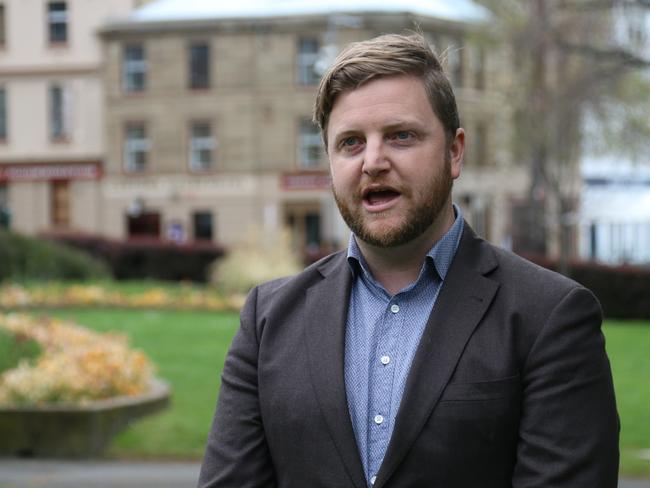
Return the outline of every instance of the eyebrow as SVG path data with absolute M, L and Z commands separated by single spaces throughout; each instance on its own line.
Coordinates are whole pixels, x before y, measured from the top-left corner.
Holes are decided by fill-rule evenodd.
M 426 131 L 426 126 L 416 120 L 406 119 L 401 119 L 399 120 L 395 120 L 381 127 L 381 131 L 388 132 L 401 129 L 414 128 L 420 131 Z M 363 131 L 352 125 L 348 128 L 346 128 L 340 132 L 332 134 L 334 140 L 338 141 L 343 138 L 358 134 Z

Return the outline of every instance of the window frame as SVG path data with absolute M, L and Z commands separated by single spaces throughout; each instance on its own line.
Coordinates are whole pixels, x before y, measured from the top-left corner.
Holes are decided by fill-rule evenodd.
M 71 94 L 69 88 L 60 83 L 54 83 L 49 86 L 48 92 L 49 118 L 49 132 L 50 140 L 54 142 L 62 142 L 69 141 L 72 133 L 71 116 Z M 60 93 L 58 102 L 61 106 L 57 106 L 57 101 L 54 96 L 56 92 Z
M 69 5 L 67 0 L 51 0 L 45 3 L 47 8 L 46 13 L 47 35 L 48 44 L 51 46 L 63 46 L 68 44 L 70 35 L 69 22 Z M 61 39 L 58 38 L 54 27 L 63 25 L 63 34 Z M 53 5 L 63 5 L 63 10 L 53 10 Z
M 299 36 L 297 42 L 296 71 L 296 80 L 298 85 L 303 86 L 314 86 L 319 83 L 320 77 L 315 68 L 318 59 L 321 46 L 321 42 L 318 38 L 310 36 Z M 314 52 L 303 48 L 311 42 L 315 47 Z
M 148 67 L 146 51 L 146 45 L 142 42 L 127 42 L 122 47 L 122 61 L 121 65 L 122 71 L 122 92 L 130 94 L 136 94 L 144 92 L 147 88 L 148 72 Z M 139 49 L 141 56 L 139 59 L 129 59 L 128 55 L 129 51 Z M 134 81 L 138 79 L 138 75 L 140 76 L 139 81 Z
M 196 210 L 192 212 L 192 238 L 196 241 L 213 242 L 215 234 L 215 216 L 213 211 L 208 209 L 209 210 Z M 199 230 L 200 226 L 196 224 L 198 224 L 198 216 L 208 217 L 210 222 L 209 229 L 209 237 L 205 236 L 199 236 Z
M 214 124 L 208 120 L 194 120 L 189 122 L 188 133 L 188 167 L 191 172 L 204 173 L 214 171 L 216 159 L 217 143 L 214 130 Z M 208 135 L 194 137 L 194 130 L 200 126 L 208 127 Z M 209 151 L 210 159 L 208 163 L 202 162 L 201 157 L 202 151 Z
M 454 89 L 464 88 L 465 65 L 466 61 L 464 58 L 464 48 L 462 39 L 454 37 L 449 39 L 446 51 L 447 66 L 448 76 Z
M 0 143 L 3 143 L 7 141 L 9 132 L 8 105 L 8 100 L 7 89 L 5 85 L 0 85 Z
M 302 170 L 313 170 L 322 169 L 324 162 L 324 152 L 321 135 L 318 127 L 309 117 L 301 117 L 298 122 L 297 153 L 297 167 Z M 317 156 L 311 153 L 315 148 L 317 152 Z
M 188 87 L 191 90 L 206 90 L 211 88 L 211 46 L 208 40 L 193 40 L 188 45 L 187 49 Z M 204 53 L 204 58 L 200 59 L 196 58 L 194 50 L 198 48 L 205 48 Z M 194 69 L 201 60 L 204 64 L 202 71 Z
M 0 49 L 4 49 L 6 47 L 7 41 L 7 6 L 5 2 L 0 2 Z
M 70 180 L 60 179 L 50 181 L 50 221 L 53 227 L 58 228 L 69 228 L 71 224 L 71 195 Z
M 123 146 L 122 165 L 124 173 L 133 174 L 142 174 L 147 172 L 149 168 L 151 148 L 151 141 L 149 137 L 147 123 L 143 121 L 127 121 L 123 127 Z M 134 139 L 129 139 L 129 131 L 137 128 L 142 128 L 142 137 Z M 144 162 L 140 163 L 134 160 L 140 152 L 143 156 Z

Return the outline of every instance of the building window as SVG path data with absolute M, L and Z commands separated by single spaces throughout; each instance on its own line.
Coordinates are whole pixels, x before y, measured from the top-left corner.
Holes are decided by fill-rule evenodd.
M 5 6 L 4 4 L 0 4 L 0 48 L 4 46 L 6 43 L 6 33 Z
M 210 85 L 210 48 L 207 42 L 194 42 L 189 47 L 189 85 L 191 89 L 207 89 Z
M 459 40 L 451 41 L 447 49 L 447 68 L 451 83 L 455 87 L 463 87 L 464 67 L 464 62 L 463 49 Z
M 10 229 L 11 217 L 9 203 L 8 186 L 5 182 L 0 182 L 0 229 Z
M 214 162 L 214 156 L 216 145 L 215 140 L 213 136 L 211 124 L 207 122 L 195 122 L 191 124 L 190 131 L 189 154 L 189 165 L 191 170 L 196 171 L 203 171 L 212 169 Z
M 133 214 L 127 213 L 127 232 L 129 238 L 134 238 L 149 237 L 160 238 L 161 230 L 161 224 L 160 213 L 153 211 L 143 211 Z
M 0 141 L 6 140 L 8 131 L 7 128 L 7 103 L 6 90 L 4 87 L 0 87 Z
M 474 52 L 473 67 L 475 88 L 478 90 L 483 90 L 485 87 L 485 49 L 481 47 L 476 47 L 473 52 Z
M 65 180 L 61 181 L 53 181 L 51 184 L 51 218 L 52 224 L 56 227 L 70 227 L 70 188 L 69 181 Z
M 488 152 L 488 133 L 486 124 L 483 122 L 478 122 L 474 127 L 474 131 L 468 134 L 469 139 L 468 156 L 468 162 L 473 166 L 479 167 L 480 166 L 486 166 L 490 164 Z
M 68 12 L 66 2 L 62 1 L 54 1 L 48 3 L 48 12 L 47 17 L 48 23 L 49 41 L 51 44 L 66 43 L 68 39 Z
M 213 217 L 212 212 L 208 211 L 202 211 L 200 212 L 196 212 L 193 214 L 193 218 L 194 240 L 202 240 L 213 241 Z
M 125 92 L 140 92 L 145 90 L 146 84 L 147 63 L 146 63 L 144 46 L 140 43 L 128 44 L 124 47 L 123 56 L 123 88 Z
M 298 154 L 298 165 L 300 168 L 307 169 L 318 167 L 322 164 L 323 158 L 323 148 L 320 133 L 318 127 L 309 119 L 305 118 L 300 120 L 299 127 Z
M 70 137 L 70 92 L 59 85 L 54 85 L 50 87 L 49 97 L 50 99 L 50 135 L 52 140 L 64 140 Z
M 150 148 L 150 142 L 147 136 L 145 123 L 128 123 L 125 128 L 124 159 L 124 167 L 126 172 L 142 172 L 147 169 L 148 155 Z
M 319 41 L 313 38 L 300 38 L 298 43 L 297 76 L 299 85 L 314 85 L 318 83 L 320 78 L 315 68 L 318 57 L 319 47 Z

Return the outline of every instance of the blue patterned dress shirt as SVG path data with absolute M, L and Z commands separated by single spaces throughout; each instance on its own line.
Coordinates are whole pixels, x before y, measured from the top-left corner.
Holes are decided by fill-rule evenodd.
M 355 237 L 351 235 L 347 256 L 354 277 L 352 286 L 346 327 L 344 372 L 348 406 L 359 451 L 369 487 L 373 485 L 386 451 L 394 426 L 396 416 L 404 390 L 406 379 L 419 342 L 459 243 L 463 227 L 463 219 L 459 208 L 454 204 L 456 217 L 453 226 L 428 252 L 417 280 L 392 296 L 373 278 L 356 242 Z

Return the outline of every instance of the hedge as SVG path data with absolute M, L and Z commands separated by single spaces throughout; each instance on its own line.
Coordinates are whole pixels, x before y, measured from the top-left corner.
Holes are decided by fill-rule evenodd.
M 83 250 L 107 262 L 115 278 L 120 280 L 133 279 L 150 279 L 174 281 L 181 280 L 204 282 L 208 281 L 210 264 L 225 253 L 223 248 L 210 242 L 196 241 L 179 244 L 169 241 L 163 241 L 153 238 L 139 238 L 122 241 L 111 239 L 96 235 L 73 233 L 43 234 L 47 239 Z
M 593 262 L 579 261 L 569 262 L 569 269 L 568 276 L 589 289 L 594 293 L 601 303 L 605 317 L 621 319 L 650 319 L 650 266 L 636 266 L 628 265 L 612 266 Z M 558 270 L 558 264 L 556 260 L 535 256 L 524 256 L 528 259 L 540 265 L 553 270 Z
M 101 279 L 109 277 L 109 273 L 105 264 L 82 252 L 54 243 L 4 230 L 0 230 L 0 280 L 76 280 Z

